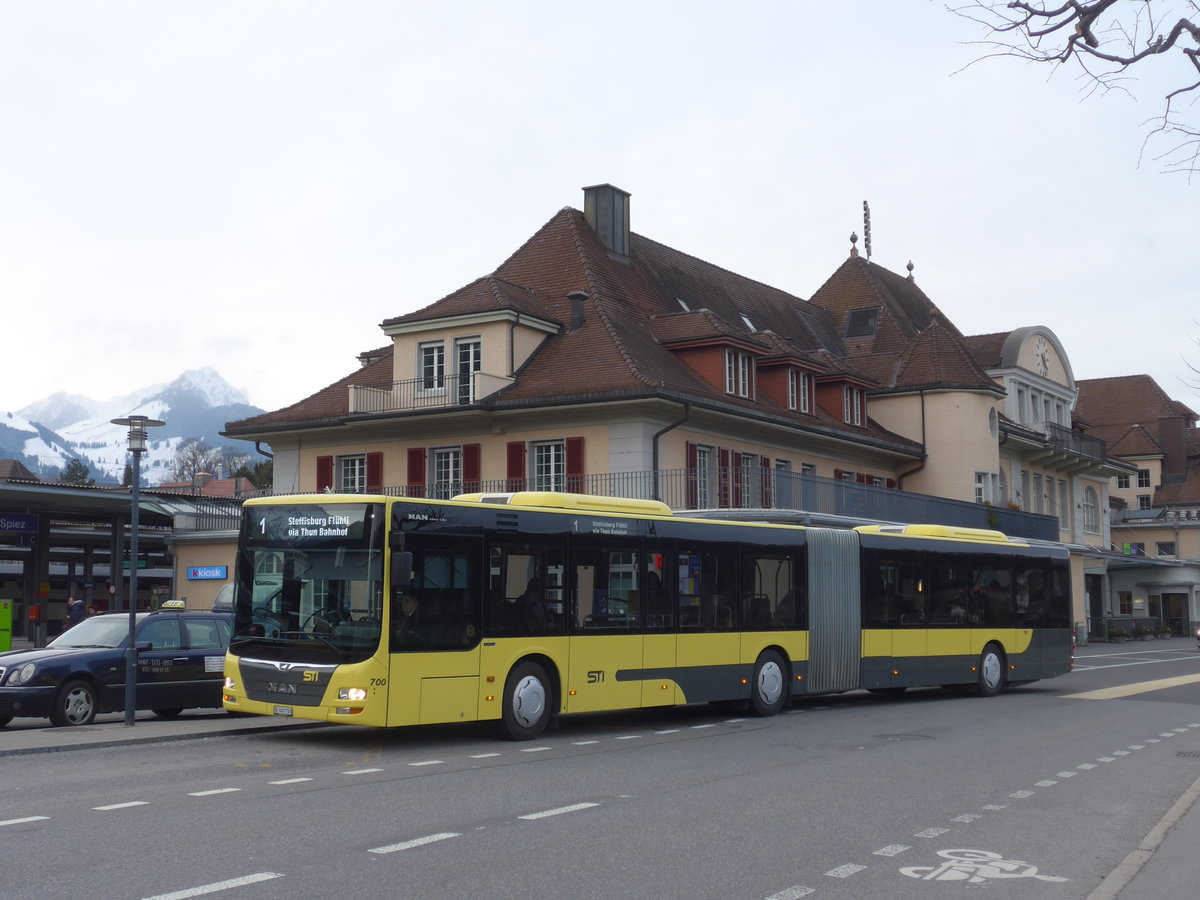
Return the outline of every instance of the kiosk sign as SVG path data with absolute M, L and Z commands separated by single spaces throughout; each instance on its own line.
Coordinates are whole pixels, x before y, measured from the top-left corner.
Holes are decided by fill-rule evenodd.
M 187 573 L 188 580 L 227 580 L 228 566 L 195 566 L 188 568 Z

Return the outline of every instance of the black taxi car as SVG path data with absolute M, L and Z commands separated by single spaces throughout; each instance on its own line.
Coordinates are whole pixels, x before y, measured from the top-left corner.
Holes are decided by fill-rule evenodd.
M 125 675 L 129 630 L 129 613 L 95 615 L 66 630 L 44 648 L 0 653 L 0 728 L 16 717 L 48 717 L 55 726 L 90 724 L 98 713 L 125 709 Z M 135 646 L 137 651 L 136 706 L 166 718 L 177 716 L 183 709 L 205 707 L 220 708 L 225 651 L 230 639 L 231 621 L 228 614 L 184 611 L 169 606 L 182 606 L 182 601 L 168 601 L 161 610 L 136 614 Z

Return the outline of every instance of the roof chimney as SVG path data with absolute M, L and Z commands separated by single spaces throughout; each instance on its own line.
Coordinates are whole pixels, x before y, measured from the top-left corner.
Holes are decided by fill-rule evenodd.
M 202 493 L 205 486 L 213 477 L 210 473 L 204 472 L 196 472 L 193 477 L 192 482 L 193 488 L 197 493 Z
M 584 211 L 586 220 L 610 252 L 625 257 L 629 256 L 629 202 L 630 194 L 610 184 L 601 184 L 583 188 L 585 195 Z
M 570 321 L 569 332 L 573 333 L 579 330 L 585 319 L 585 304 L 589 296 L 585 291 L 579 290 L 568 292 L 567 297 L 570 302 Z

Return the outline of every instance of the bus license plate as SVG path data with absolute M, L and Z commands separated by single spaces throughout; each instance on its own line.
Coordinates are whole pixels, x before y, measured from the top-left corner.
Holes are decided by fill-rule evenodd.
M 293 716 L 293 708 L 289 706 L 274 706 L 273 710 L 273 714 L 277 716 Z

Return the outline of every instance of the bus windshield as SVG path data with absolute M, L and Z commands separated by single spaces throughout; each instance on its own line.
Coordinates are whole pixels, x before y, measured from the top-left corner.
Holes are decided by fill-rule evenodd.
M 382 507 L 374 504 L 329 503 L 246 507 L 236 568 L 234 632 L 230 650 L 238 655 L 250 654 L 270 659 L 341 662 L 366 660 L 378 647 L 382 631 L 384 519 Z

